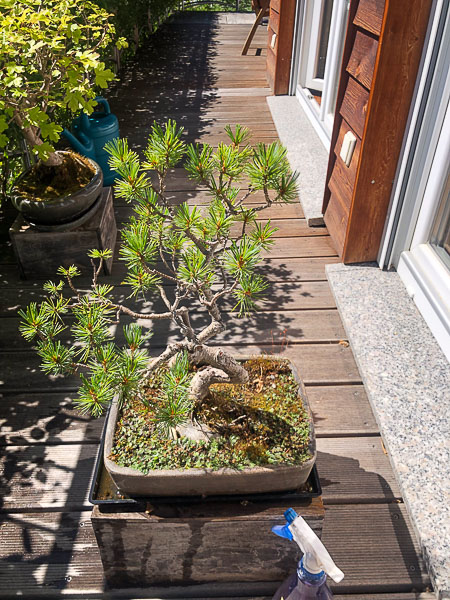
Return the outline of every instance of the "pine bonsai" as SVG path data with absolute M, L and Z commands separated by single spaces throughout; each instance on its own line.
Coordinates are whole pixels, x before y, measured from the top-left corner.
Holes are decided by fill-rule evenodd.
M 151 373 L 165 365 L 163 389 L 159 392 L 165 397 L 154 416 L 154 422 L 164 435 L 203 439 L 209 435 L 208 428 L 194 420 L 196 406 L 207 394 L 212 383 L 246 383 L 248 373 L 228 351 L 210 345 L 210 341 L 225 329 L 220 306 L 225 298 L 232 298 L 236 312 L 243 317 L 255 309 L 267 286 L 263 277 L 255 271 L 263 251 L 270 248 L 275 230 L 269 223 L 261 224 L 256 218 L 262 209 L 295 199 L 297 174 L 290 171 L 284 149 L 278 142 L 253 148 L 246 144 L 251 133 L 245 127 L 225 128 L 231 143 L 221 143 L 215 151 L 210 145 L 185 145 L 181 138 L 183 130 L 170 120 L 165 126 L 153 125 L 143 163 L 124 139 L 109 143 L 110 165 L 122 176 L 115 189 L 116 195 L 133 204 L 135 214 L 122 231 L 121 259 L 127 264 L 127 275 L 123 284 L 131 287 L 131 296 L 136 298 L 157 292 L 164 306 L 162 311 L 138 312 L 135 307 L 116 301 L 113 286 L 98 282 L 103 262 L 112 252 L 92 250 L 93 277 L 90 289 L 84 292 L 76 288 L 75 280 L 80 274 L 76 267 L 59 268 L 64 281 L 46 283 L 44 288 L 48 295 L 40 305 L 32 302 L 22 314 L 21 332 L 27 340 L 37 339 L 37 351 L 42 360 L 42 369 L 49 374 L 77 374 L 81 382 L 77 404 L 84 411 L 100 415 L 116 395 L 121 403 L 139 396 L 145 403 L 144 385 Z M 170 170 L 183 160 L 188 177 L 207 188 L 211 203 L 202 210 L 185 202 L 175 206 L 168 198 L 166 182 Z M 170 321 L 179 331 L 179 340 L 169 344 L 158 356 L 150 357 L 144 346 L 152 323 L 161 320 Z M 131 321 L 123 327 L 125 346 L 118 347 L 110 330 L 124 319 Z M 193 309 L 199 308 L 208 316 L 208 324 L 197 327 L 191 318 Z M 265 198 L 259 205 L 246 202 L 257 191 Z M 62 343 L 61 334 L 70 327 L 70 340 Z M 238 187 L 245 176 L 249 181 L 247 188 Z M 193 375 L 188 369 L 198 365 Z

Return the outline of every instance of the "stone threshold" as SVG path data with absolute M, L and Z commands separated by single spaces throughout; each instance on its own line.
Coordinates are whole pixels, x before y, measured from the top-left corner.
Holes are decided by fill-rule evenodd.
M 406 290 L 397 273 L 383 271 L 373 264 L 348 266 L 336 264 L 326 266 L 327 276 L 332 290 L 386 448 L 420 544 L 439 600 L 450 597 L 450 365 Z
M 286 147 L 289 161 L 292 169 L 299 172 L 299 197 L 308 226 L 324 226 L 322 206 L 328 161 L 328 153 L 296 97 L 292 96 L 268 96 L 267 100 L 281 143 Z

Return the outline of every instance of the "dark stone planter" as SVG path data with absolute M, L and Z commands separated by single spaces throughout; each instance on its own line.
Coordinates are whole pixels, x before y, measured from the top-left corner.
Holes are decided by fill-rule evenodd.
M 104 465 L 117 487 L 125 494 L 132 496 L 154 497 L 159 496 L 198 496 L 250 494 L 298 489 L 306 482 L 316 460 L 316 448 L 313 423 L 310 410 L 306 400 L 302 395 L 300 385 L 299 398 L 309 415 L 310 425 L 309 450 L 312 458 L 297 466 L 281 466 L 254 467 L 237 470 L 225 468 L 219 470 L 205 469 L 190 469 L 156 470 L 146 475 L 129 467 L 121 467 L 109 459 L 112 450 L 116 425 L 119 414 L 118 406 L 115 402 L 111 409 L 105 435 L 104 448 Z M 295 378 L 300 384 L 300 379 L 292 363 L 291 368 Z
M 102 171 L 98 164 L 89 159 L 85 159 L 89 161 L 95 170 L 95 174 L 91 180 L 86 186 L 71 194 L 50 200 L 42 201 L 32 201 L 21 195 L 15 187 L 11 194 L 11 200 L 16 209 L 20 212 L 27 221 L 39 228 L 39 226 L 50 226 L 60 224 L 66 224 L 76 220 L 89 211 L 90 208 L 102 193 L 103 181 L 103 176 Z M 17 181 L 26 175 L 27 171 L 19 177 Z

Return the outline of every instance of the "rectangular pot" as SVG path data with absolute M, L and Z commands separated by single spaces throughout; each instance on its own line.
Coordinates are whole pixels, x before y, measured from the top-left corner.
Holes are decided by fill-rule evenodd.
M 104 465 L 119 490 L 128 495 L 136 497 L 162 496 L 197 496 L 250 494 L 299 489 L 306 481 L 316 460 L 316 448 L 312 415 L 306 399 L 301 391 L 301 379 L 291 362 L 291 368 L 295 378 L 299 383 L 299 400 L 309 415 L 310 427 L 309 449 L 311 458 L 299 465 L 291 466 L 277 465 L 250 467 L 241 470 L 226 468 L 215 470 L 206 468 L 155 470 L 146 475 L 132 468 L 119 466 L 109 458 L 113 447 L 116 424 L 119 417 L 119 410 L 116 402 L 112 405 L 105 434 L 104 447 Z

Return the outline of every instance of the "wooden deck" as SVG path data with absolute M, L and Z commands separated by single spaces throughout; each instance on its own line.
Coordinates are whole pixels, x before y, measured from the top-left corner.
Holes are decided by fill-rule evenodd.
M 237 354 L 265 350 L 278 351 L 284 331 L 290 343 L 285 353 L 293 359 L 302 375 L 314 414 L 318 440 L 318 465 L 326 511 L 323 540 L 346 577 L 336 588 L 337 600 L 429 600 L 429 579 L 418 552 L 418 546 L 369 405 L 325 276 L 324 265 L 338 259 L 325 229 L 308 229 L 299 204 L 273 209 L 271 215 L 279 229 L 275 247 L 264 264 L 273 285 L 264 309 L 244 324 L 237 320 L 220 342 L 233 346 Z M 71 409 L 75 381 L 46 377 L 39 371 L 37 358 L 18 334 L 16 309 L 41 296 L 41 281 L 20 281 L 7 236 L 8 213 L 1 223 L 2 244 L 0 248 L 1 396 L 0 410 L 2 454 L 0 553 L 0 598 L 70 597 L 103 598 L 112 596 L 103 592 L 102 569 L 90 523 L 90 506 L 87 496 L 102 423 L 81 416 Z M 176 23 L 165 27 L 125 72 L 110 101 L 121 123 L 121 132 L 137 150 L 143 147 L 152 119 L 174 118 L 185 127 L 187 140 L 220 141 L 224 124 L 238 122 L 252 128 L 255 140 L 270 142 L 278 137 L 264 96 L 270 94 L 265 77 L 266 30 L 261 26 L 246 58 L 239 54 L 249 26 L 227 25 L 207 21 L 203 24 Z M 202 204 L 206 197 L 175 170 L 169 184 L 174 196 Z M 219 591 L 212 586 L 202 590 L 153 590 L 153 597 L 218 597 Z M 262 592 L 252 594 L 240 585 L 227 597 L 263 599 Z M 129 208 L 116 201 L 117 222 L 127 219 Z M 124 269 L 117 261 L 109 281 L 120 283 Z M 159 329 L 152 341 L 156 347 L 164 342 L 168 332 Z

